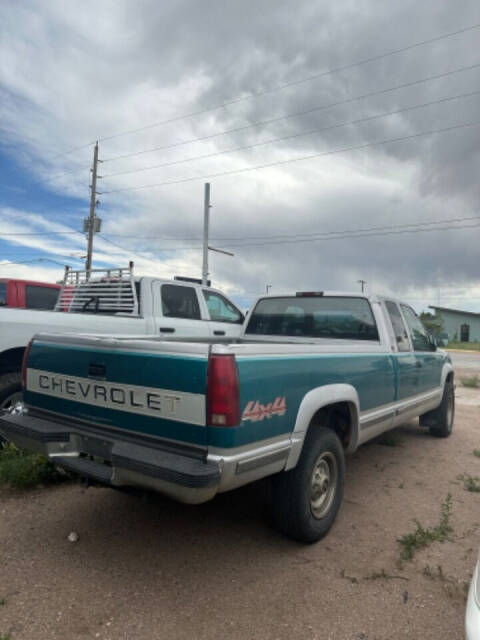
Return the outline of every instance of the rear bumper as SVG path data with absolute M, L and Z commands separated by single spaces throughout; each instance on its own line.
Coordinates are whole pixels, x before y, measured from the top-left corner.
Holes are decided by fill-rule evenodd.
M 0 416 L 0 435 L 21 447 L 43 453 L 53 463 L 103 484 L 114 486 L 135 486 L 152 489 L 185 503 L 196 504 L 209 500 L 218 492 L 221 479 L 220 466 L 217 462 L 175 451 L 168 451 L 156 446 L 148 446 L 143 442 L 139 444 L 124 440 L 121 436 L 99 434 L 80 424 L 67 425 L 27 413 L 8 413 Z

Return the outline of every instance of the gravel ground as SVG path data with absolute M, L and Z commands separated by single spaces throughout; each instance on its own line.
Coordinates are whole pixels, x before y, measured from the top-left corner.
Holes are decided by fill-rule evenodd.
M 457 476 L 463 473 L 480 476 L 480 459 L 472 454 L 480 445 L 480 390 L 457 389 L 457 416 L 453 435 L 447 440 L 435 440 L 414 423 L 395 430 L 396 447 L 370 442 L 348 459 L 345 499 L 334 527 L 323 541 L 307 547 L 283 538 L 269 525 L 267 484 L 258 484 L 221 496 L 206 505 L 187 507 L 153 495 L 142 498 L 105 489 L 85 489 L 76 483 L 24 492 L 0 490 L 0 639 L 10 631 L 12 640 L 61 640 L 99 638 L 104 640 L 213 639 L 243 639 L 394 640 L 398 638 L 455 640 L 463 638 L 465 589 L 473 570 L 480 539 L 480 493 L 466 492 Z M 434 543 L 417 553 L 412 561 L 400 563 L 399 536 L 415 530 L 415 517 L 426 527 L 438 524 L 441 504 L 452 493 L 452 541 Z M 71 544 L 66 537 L 73 531 L 78 533 L 79 541 Z

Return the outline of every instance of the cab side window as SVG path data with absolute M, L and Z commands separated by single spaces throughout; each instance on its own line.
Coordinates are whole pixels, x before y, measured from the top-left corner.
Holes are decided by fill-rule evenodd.
M 161 288 L 162 307 L 163 317 L 168 317 L 200 320 L 201 318 L 199 303 L 195 289 L 192 287 L 164 284 Z
M 399 310 L 397 304 L 391 301 L 387 301 L 385 303 L 391 322 L 399 352 L 400 351 L 409 351 L 410 347 L 407 330 Z
M 402 310 L 411 334 L 414 351 L 432 351 L 432 343 L 429 337 L 428 333 L 420 320 L 413 310 L 409 307 L 401 304 Z
M 207 290 L 203 290 L 203 293 L 206 303 L 211 321 L 239 324 L 243 323 L 244 317 L 242 313 L 231 303 L 221 295 Z

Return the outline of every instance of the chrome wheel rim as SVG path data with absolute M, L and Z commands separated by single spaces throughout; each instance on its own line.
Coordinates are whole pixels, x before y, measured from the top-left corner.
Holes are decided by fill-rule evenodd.
M 331 452 L 323 452 L 317 459 L 314 466 L 311 478 L 310 491 L 310 507 L 312 515 L 317 519 L 323 518 L 327 513 L 333 503 L 338 483 L 338 469 L 336 460 L 334 456 Z
M 0 408 L 3 409 L 7 409 L 13 406 L 18 402 L 21 402 L 23 398 L 23 394 L 22 391 L 17 391 L 12 394 L 4 399 L 0 404 Z

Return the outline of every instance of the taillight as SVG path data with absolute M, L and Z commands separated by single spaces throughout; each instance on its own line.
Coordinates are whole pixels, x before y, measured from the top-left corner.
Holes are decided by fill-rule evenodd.
M 207 425 L 226 427 L 238 426 L 240 422 L 239 389 L 238 371 L 234 355 L 218 355 L 214 354 L 209 356 L 207 386 Z
M 29 355 L 31 348 L 33 340 L 34 339 L 31 339 L 28 344 L 24 352 L 22 363 L 21 376 L 23 389 L 26 389 L 27 367 Z

